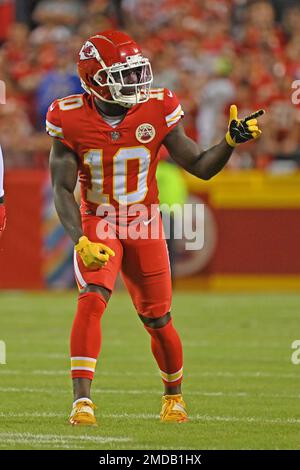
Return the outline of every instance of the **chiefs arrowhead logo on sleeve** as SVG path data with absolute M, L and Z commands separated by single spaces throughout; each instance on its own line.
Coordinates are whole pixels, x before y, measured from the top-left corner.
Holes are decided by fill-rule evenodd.
M 149 123 L 144 123 L 140 125 L 139 125 L 137 129 L 136 130 L 136 137 L 139 142 L 143 143 L 147 143 L 153 140 L 156 134 L 155 128 Z

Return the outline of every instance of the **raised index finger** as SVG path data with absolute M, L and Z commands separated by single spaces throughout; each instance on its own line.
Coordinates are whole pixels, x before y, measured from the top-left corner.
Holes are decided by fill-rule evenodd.
M 245 118 L 244 119 L 245 122 L 250 121 L 248 120 L 254 119 L 258 117 L 263 115 L 265 112 L 264 108 L 259 110 L 253 113 Z

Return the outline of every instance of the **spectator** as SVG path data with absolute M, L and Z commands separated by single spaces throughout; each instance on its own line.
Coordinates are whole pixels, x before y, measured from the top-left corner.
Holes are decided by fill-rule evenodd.
M 0 43 L 6 39 L 8 35 L 9 29 L 11 25 L 13 22 L 15 12 L 15 8 L 14 1 L 12 0 L 2 0 L 0 3 Z
M 300 79 L 300 8 L 297 2 L 278 0 L 189 0 L 122 0 L 85 0 L 32 0 L 29 5 L 35 5 L 33 16 L 35 27 L 30 32 L 28 26 L 18 23 L 12 24 L 5 34 L 6 39 L 0 49 L 0 77 L 6 81 L 8 98 L 19 105 L 30 136 L 42 134 L 43 122 L 47 106 L 54 98 L 69 94 L 81 92 L 75 69 L 76 56 L 84 39 L 98 31 L 117 27 L 121 23 L 140 44 L 152 63 L 156 87 L 168 87 L 176 92 L 185 110 L 185 125 L 188 133 L 206 147 L 221 137 L 226 127 L 228 106 L 233 100 L 238 104 L 240 116 L 257 107 L 265 107 L 277 115 L 263 117 L 270 127 L 266 129 L 264 139 L 255 146 L 244 146 L 242 155 L 238 149 L 228 165 L 235 168 L 267 167 L 277 160 L 290 160 L 299 165 L 300 132 L 299 109 L 290 102 L 292 80 Z M 283 121 L 288 114 L 294 124 L 288 129 Z M 42 162 L 42 158 L 29 158 L 27 145 L 27 157 L 21 161 Z M 2 0 L 0 7 L 12 5 L 14 1 Z M 13 152 L 14 144 L 8 146 Z M 46 163 L 48 157 L 45 152 L 44 159 Z
M 36 103 L 38 118 L 38 124 L 44 123 L 49 104 L 57 98 L 62 98 L 62 97 L 83 92 L 81 86 L 75 66 L 75 58 L 72 49 L 66 45 L 64 46 L 58 46 L 56 55 L 57 59 L 55 68 L 54 68 L 45 74 L 39 84 L 36 91 Z

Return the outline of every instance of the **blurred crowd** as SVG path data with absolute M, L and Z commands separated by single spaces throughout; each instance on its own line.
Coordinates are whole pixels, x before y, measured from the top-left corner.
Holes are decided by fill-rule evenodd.
M 292 100 L 293 87 L 300 78 L 300 3 L 287 0 L 128 0 L 119 1 L 95 0 L 48 0 L 34 1 L 0 0 L 0 79 L 5 81 L 7 90 L 7 104 L 0 106 L 0 140 L 5 152 L 7 166 L 45 168 L 48 163 L 49 139 L 44 132 L 44 121 L 47 108 L 53 99 L 82 91 L 76 70 L 77 55 L 83 41 L 96 32 L 112 28 L 123 28 L 141 44 L 145 55 L 151 59 L 156 86 L 170 88 L 176 92 L 185 110 L 185 126 L 188 134 L 196 139 L 204 149 L 216 142 L 225 134 L 229 105 L 236 102 L 241 117 L 262 107 L 268 112 L 262 119 L 263 137 L 256 145 L 247 144 L 239 147 L 228 165 L 233 168 L 264 168 L 276 171 L 296 170 L 300 163 L 300 105 Z

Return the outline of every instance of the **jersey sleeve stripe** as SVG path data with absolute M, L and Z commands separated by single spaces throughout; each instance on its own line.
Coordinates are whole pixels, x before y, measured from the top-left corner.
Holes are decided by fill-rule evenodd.
M 171 123 L 179 118 L 184 115 L 184 113 L 181 109 L 180 112 L 177 113 L 176 116 L 175 116 L 167 121 L 167 123 L 168 123 L 172 122 Z
M 61 127 L 58 127 L 54 125 L 48 121 L 46 121 L 46 129 L 48 134 L 54 137 L 57 137 L 64 138 L 63 131 Z
M 165 117 L 167 123 L 171 121 L 173 118 L 177 118 L 178 115 L 180 115 L 180 116 L 184 114 L 182 109 L 180 104 L 179 106 L 178 104 L 178 107 L 171 113 Z
M 167 123 L 167 127 L 170 127 L 179 121 L 184 114 L 185 113 L 181 113 L 177 116 L 179 117 L 174 118 Z
M 46 129 L 48 134 L 52 137 L 58 137 L 63 139 L 64 138 L 63 134 L 56 131 L 51 130 L 51 129 L 48 128 Z
M 46 121 L 46 125 L 54 130 L 59 131 L 57 132 L 62 132 L 62 128 L 57 126 L 56 126 L 52 123 L 47 120 Z

